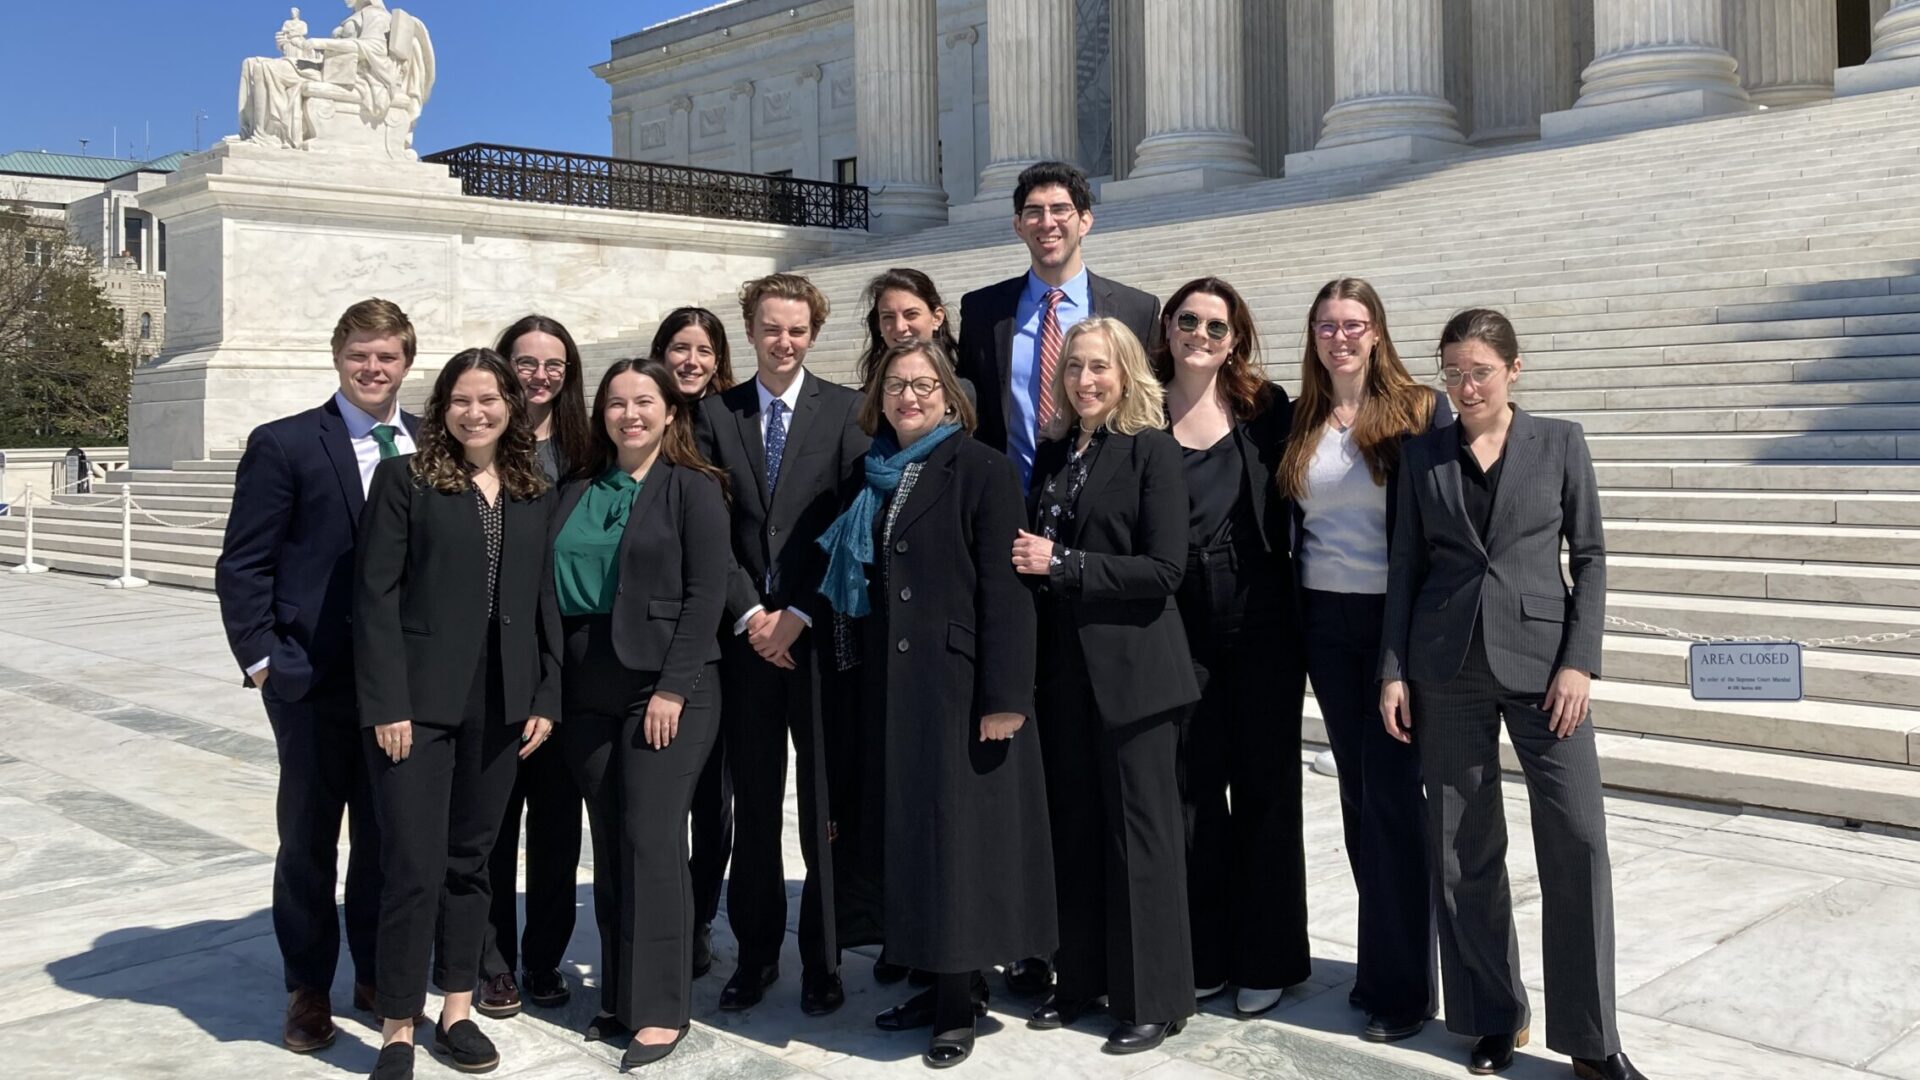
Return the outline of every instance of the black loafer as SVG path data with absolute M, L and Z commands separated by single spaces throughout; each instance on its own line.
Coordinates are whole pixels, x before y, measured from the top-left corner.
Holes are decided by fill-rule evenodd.
M 1404 1040 L 1422 1032 L 1427 1017 L 1419 1015 L 1408 1017 L 1391 1017 L 1380 1014 L 1369 1015 L 1368 1023 L 1362 1034 L 1363 1040 L 1379 1043 L 1390 1043 Z
M 1037 995 L 1047 992 L 1052 984 L 1053 972 L 1048 961 L 1042 958 L 1025 958 L 1008 965 L 1005 970 L 1005 978 L 1010 990 L 1017 995 Z
M 1122 1024 L 1116 1027 L 1101 1048 L 1105 1053 L 1119 1055 L 1138 1053 L 1159 1047 L 1168 1036 L 1177 1034 L 1184 1028 L 1185 1020 L 1177 1020 L 1172 1022 L 1143 1024 Z
M 845 1004 L 845 995 L 842 980 L 838 974 L 815 975 L 803 972 L 801 1006 L 803 1013 L 809 1016 L 820 1016 L 832 1014 Z
M 1581 1080 L 1646 1080 L 1645 1076 L 1631 1063 L 1623 1053 L 1616 1053 L 1604 1059 L 1586 1059 L 1574 1058 L 1572 1062 L 1574 1074 Z
M 1525 1046 L 1529 1039 L 1529 1030 L 1523 1027 L 1517 1034 L 1484 1036 L 1475 1043 L 1469 1058 L 1469 1073 L 1476 1075 L 1490 1075 L 1504 1071 L 1512 1065 L 1516 1049 Z
M 470 1018 L 455 1023 L 450 1029 L 435 1024 L 435 1049 L 449 1058 L 453 1067 L 462 1072 L 475 1073 L 491 1071 L 499 1065 L 500 1057 L 493 1043 Z
M 415 1045 L 409 1042 L 395 1042 L 383 1047 L 378 1056 L 375 1067 L 371 1074 L 371 1080 L 412 1080 L 414 1075 Z
M 520 984 L 525 999 L 533 1005 L 544 1008 L 555 1008 L 563 1006 L 570 1000 L 570 988 L 563 974 L 556 969 L 549 969 L 539 972 L 524 972 Z
M 690 1025 L 683 1025 L 672 1042 L 665 1044 L 649 1045 L 630 1042 L 622 1057 L 621 1068 L 623 1072 L 661 1061 L 671 1055 L 685 1038 L 690 1030 Z
M 711 944 L 711 923 L 702 923 L 695 927 L 692 940 L 692 958 L 691 973 L 693 978 L 702 978 L 712 970 L 713 956 Z
M 938 1033 L 933 1036 L 922 1059 L 929 1068 L 941 1069 L 953 1067 L 966 1060 L 971 1054 L 975 1041 L 975 1027 L 971 1026 Z
M 1056 993 L 1051 995 L 1039 1006 L 1033 1010 L 1027 1025 L 1032 1030 L 1051 1030 L 1070 1026 L 1093 1007 L 1091 999 L 1067 999 Z
M 719 995 L 718 1006 L 722 1011 L 741 1011 L 752 1007 L 762 1001 L 766 989 L 778 979 L 778 964 L 770 964 L 763 967 L 744 967 L 738 968 Z
M 894 1031 L 909 1030 L 930 1026 L 936 1021 L 937 991 L 930 989 L 913 996 L 906 1001 L 882 1012 L 875 1017 L 875 1025 L 884 1030 Z M 986 1014 L 989 996 L 985 978 L 976 973 L 972 985 L 973 1008 L 976 1019 Z

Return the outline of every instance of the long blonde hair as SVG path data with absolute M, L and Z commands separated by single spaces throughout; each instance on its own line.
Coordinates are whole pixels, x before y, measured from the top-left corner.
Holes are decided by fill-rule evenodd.
M 1084 336 L 1099 334 L 1105 337 L 1114 362 L 1124 377 L 1121 400 L 1101 425 L 1113 433 L 1132 435 L 1151 428 L 1162 428 L 1165 422 L 1164 389 L 1153 373 L 1144 346 L 1127 326 L 1114 318 L 1094 316 L 1083 320 L 1068 331 L 1061 344 L 1060 359 L 1052 381 L 1052 392 L 1057 405 L 1054 420 L 1041 435 L 1056 439 L 1068 433 L 1078 421 L 1068 401 L 1065 384 L 1066 360 L 1075 341 Z
M 1317 356 L 1314 322 L 1323 303 L 1338 299 L 1355 300 L 1367 308 L 1377 340 L 1365 372 L 1366 397 L 1352 424 L 1352 440 L 1366 461 L 1374 483 L 1383 486 L 1398 463 L 1401 439 L 1427 429 L 1435 407 L 1435 393 L 1415 381 L 1402 362 L 1389 333 L 1384 306 L 1374 288 L 1364 279 L 1344 277 L 1328 282 L 1317 294 L 1307 313 L 1300 396 L 1295 404 L 1291 427 L 1276 478 L 1279 491 L 1296 500 L 1307 496 L 1306 472 L 1321 438 L 1321 431 L 1333 407 L 1331 376 Z

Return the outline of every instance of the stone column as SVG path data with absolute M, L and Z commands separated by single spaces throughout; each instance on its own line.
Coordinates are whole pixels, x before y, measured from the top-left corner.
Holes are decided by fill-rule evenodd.
M 988 0 L 989 163 L 981 172 L 975 207 L 954 216 L 958 221 L 1014 215 L 1011 199 L 1020 172 L 1041 160 L 1075 161 L 1077 154 L 1077 106 L 1075 0 Z
M 820 86 L 823 76 L 822 68 L 818 64 L 806 66 L 796 73 L 793 92 L 794 110 L 800 142 L 793 165 L 795 176 L 813 180 L 832 180 L 821 160 L 820 115 Z
M 1146 134 L 1140 144 L 1128 180 L 1105 185 L 1104 200 L 1214 189 L 1260 178 L 1261 172 L 1245 130 L 1244 52 L 1246 23 L 1241 0 L 1145 0 Z
M 939 178 L 939 91 L 935 0 L 854 0 L 857 145 L 862 182 L 870 191 L 870 230 L 879 234 L 920 230 L 946 221 L 946 195 Z
M 1584 71 L 1581 95 L 1573 108 L 1542 117 L 1543 138 L 1572 138 L 1642 128 L 1749 110 L 1752 106 L 1738 79 L 1734 57 L 1726 51 L 1722 0 L 1594 0 L 1595 58 Z
M 1573 0 L 1472 0 L 1473 55 L 1487 58 L 1489 62 L 1474 65 L 1472 75 L 1470 141 L 1476 145 L 1491 145 L 1539 138 L 1541 115 L 1572 107 L 1576 96 L 1575 74 L 1567 64 L 1571 51 L 1567 44 L 1573 31 Z
M 1771 108 L 1829 99 L 1833 94 L 1838 45 L 1836 0 L 1770 0 L 1766 3 L 1729 3 L 1726 8 L 1728 48 L 1737 61 L 1740 80 L 1754 104 Z
M 1285 6 L 1273 0 L 1254 0 L 1244 6 L 1247 31 L 1245 56 L 1246 132 L 1253 145 L 1255 157 L 1264 175 L 1276 177 L 1282 174 L 1288 146 L 1288 45 Z
M 941 180 L 950 204 L 972 201 L 978 173 L 978 87 L 976 82 L 977 50 L 981 35 L 977 26 L 967 25 L 948 32 L 941 40 L 947 55 L 941 66 L 942 97 L 940 128 Z
M 1287 65 L 1287 149 L 1289 153 L 1312 150 L 1319 140 L 1325 115 L 1334 102 L 1332 18 L 1326 0 L 1285 0 Z
M 1891 6 L 1875 22 L 1873 32 L 1873 52 L 1866 64 L 1841 70 L 1836 75 L 1835 94 L 1845 96 L 1920 85 L 1920 0 L 1892 0 Z
M 727 108 L 727 131 L 734 133 L 732 170 L 745 173 L 754 172 L 754 102 L 758 87 L 753 81 L 743 79 L 734 83 L 729 92 Z
M 1460 152 L 1465 145 L 1453 106 L 1446 97 L 1442 0 L 1343 0 L 1334 7 L 1334 104 L 1326 114 L 1322 133 L 1314 151 L 1289 155 L 1286 166 L 1289 174 L 1355 166 L 1432 160 Z
M 1145 0 L 1110 0 L 1111 79 L 1114 180 L 1125 180 L 1131 175 L 1138 146 L 1147 134 L 1146 113 Z

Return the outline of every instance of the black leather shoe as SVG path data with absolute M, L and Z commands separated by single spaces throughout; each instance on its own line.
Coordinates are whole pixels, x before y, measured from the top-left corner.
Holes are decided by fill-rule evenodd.
M 1529 1038 L 1529 1030 L 1524 1028 L 1514 1035 L 1491 1035 L 1480 1038 L 1473 1047 L 1469 1062 L 1469 1072 L 1475 1075 L 1488 1075 L 1501 1072 L 1512 1066 L 1515 1050 L 1526 1045 Z
M 876 982 L 886 986 L 896 983 L 907 976 L 909 970 L 904 966 L 888 962 L 884 948 L 875 961 L 873 967 L 873 976 Z
M 1184 1027 L 1184 1019 L 1162 1023 L 1140 1024 L 1123 1023 L 1116 1027 L 1103 1045 L 1102 1049 L 1104 1053 L 1120 1055 L 1138 1053 L 1159 1047 L 1168 1036 L 1178 1034 Z
M 623 1041 L 633 1035 L 633 1030 L 627 1027 L 614 1014 L 602 1012 L 597 1014 L 589 1022 L 584 1031 L 584 1039 L 591 1042 L 604 1041 Z
M 454 1068 L 462 1072 L 475 1073 L 491 1071 L 499 1065 L 500 1057 L 494 1045 L 471 1019 L 456 1022 L 450 1029 L 439 1024 L 435 1025 L 435 1049 L 448 1057 Z
M 671 1043 L 651 1045 L 630 1042 L 622 1057 L 620 1069 L 624 1072 L 660 1061 L 671 1055 L 685 1038 L 691 1025 L 683 1025 Z
M 975 1041 L 975 1027 L 971 1026 L 938 1033 L 931 1038 L 929 1046 L 922 1059 L 928 1067 L 938 1069 L 950 1068 L 966 1060 L 971 1054 Z
M 767 988 L 778 979 L 778 964 L 771 964 L 760 967 L 739 967 L 719 995 L 718 1006 L 722 1011 L 741 1011 L 752 1007 L 761 1001 Z
M 564 975 L 556 969 L 549 968 L 543 971 L 531 971 L 523 973 L 521 985 L 525 999 L 533 1005 L 544 1008 L 557 1008 L 565 1005 L 570 999 L 570 989 Z
M 415 1046 L 409 1042 L 395 1042 L 383 1047 L 378 1056 L 375 1067 L 371 1074 L 371 1080 L 414 1080 Z
M 1404 1040 L 1420 1033 L 1427 1018 L 1420 1015 L 1409 1017 L 1392 1017 L 1381 1014 L 1371 1014 L 1362 1035 L 1364 1040 L 1379 1043 L 1390 1043 Z
M 1005 977 L 1009 988 L 1015 995 L 1039 995 L 1047 992 L 1052 986 L 1053 972 L 1048 961 L 1042 958 L 1026 958 L 1014 962 L 1005 968 Z
M 1056 993 L 1051 995 L 1040 1005 L 1033 1010 L 1027 1025 L 1032 1030 L 1051 1030 L 1070 1026 L 1093 1007 L 1093 1002 L 1086 999 L 1065 999 Z
M 930 1026 L 936 1021 L 937 991 L 930 989 L 913 996 L 903 1003 L 889 1008 L 875 1017 L 875 1025 L 884 1030 L 895 1031 L 910 1030 Z M 972 987 L 974 1016 L 978 1018 L 986 1015 L 989 996 L 985 979 L 976 974 Z
M 1586 1059 L 1574 1058 L 1572 1062 L 1574 1074 L 1582 1080 L 1648 1080 L 1622 1053 L 1616 1053 L 1604 1059 Z
M 842 978 L 836 973 L 821 975 L 803 972 L 801 1007 L 804 1014 L 811 1016 L 823 1016 L 837 1011 L 846 1002 Z
M 691 974 L 693 978 L 702 978 L 712 970 L 713 960 L 711 941 L 711 923 L 702 923 L 695 927 L 692 940 L 692 957 Z
M 518 985 L 511 971 L 489 977 L 474 994 L 473 1009 L 482 1015 L 494 1019 L 503 1019 L 518 1015 L 522 1010 L 522 1000 Z

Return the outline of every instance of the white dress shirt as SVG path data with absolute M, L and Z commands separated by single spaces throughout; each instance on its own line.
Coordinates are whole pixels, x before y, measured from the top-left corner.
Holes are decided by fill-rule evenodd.
M 759 404 L 759 420 L 763 451 L 767 444 L 768 427 L 771 417 L 771 404 L 776 398 L 784 403 L 785 414 L 783 422 L 790 437 L 797 401 L 808 374 L 803 367 L 783 394 L 775 395 L 756 375 L 754 382 Z M 757 604 L 735 622 L 733 632 L 737 635 L 745 631 L 748 621 L 754 615 L 765 610 L 764 605 Z M 810 628 L 812 624 L 810 617 L 797 607 L 788 607 L 790 611 L 806 626 Z M 786 454 L 783 450 L 783 465 Z

